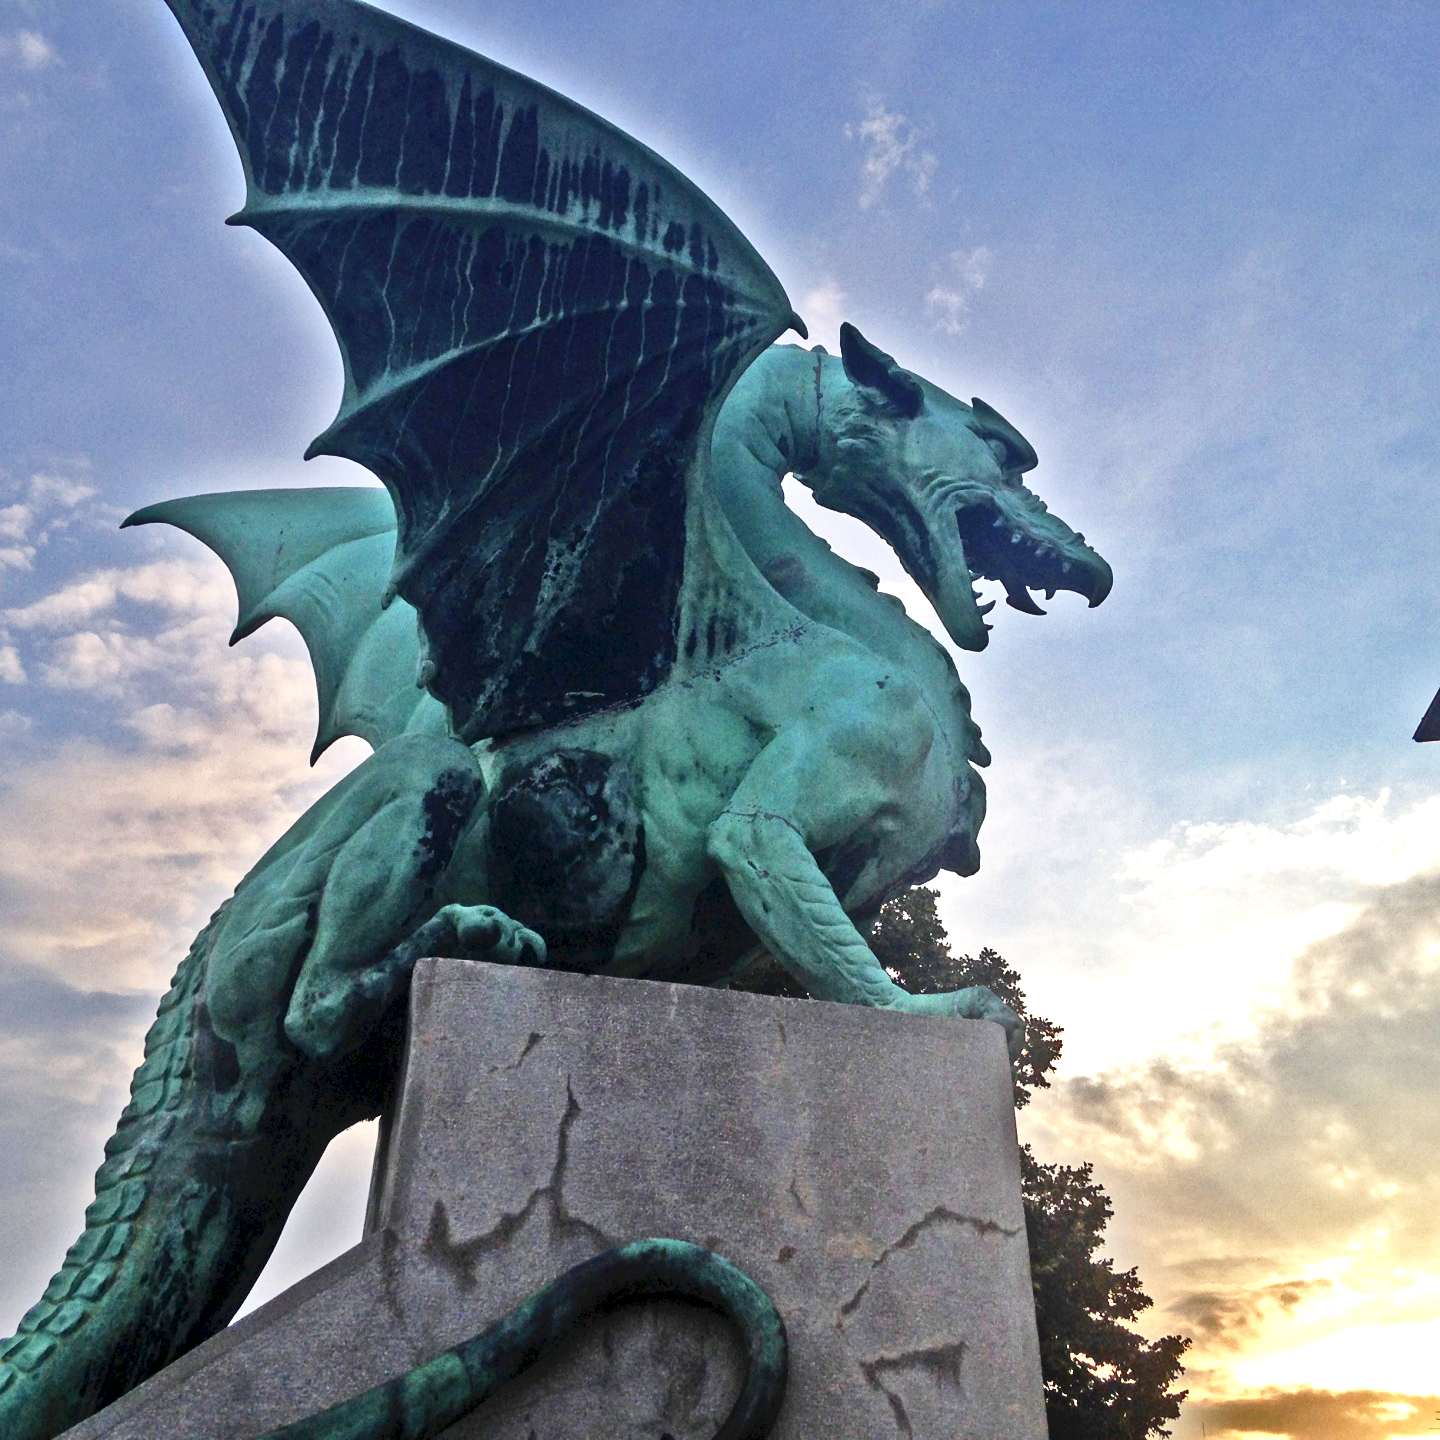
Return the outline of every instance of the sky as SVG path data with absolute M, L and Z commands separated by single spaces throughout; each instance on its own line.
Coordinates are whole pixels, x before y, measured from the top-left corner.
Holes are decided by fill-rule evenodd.
M 1041 1159 L 1092 1163 L 1115 1203 L 1111 1249 L 1156 1299 L 1147 1330 L 1193 1337 L 1179 1436 L 1387 1440 L 1440 1428 L 1440 749 L 1409 738 L 1440 680 L 1440 417 L 1439 9 L 1430 3 L 1097 3 L 745 0 L 690 7 L 650 0 L 387 0 L 388 7 L 570 94 L 666 155 L 729 212 L 773 267 L 817 339 L 833 349 L 842 318 L 937 385 L 997 406 L 1037 447 L 1034 489 L 1113 564 L 1116 588 L 1099 610 L 1061 594 L 1042 620 L 1001 607 L 988 651 L 956 658 L 993 758 L 979 876 L 942 885 L 942 912 L 958 949 L 998 948 L 1021 973 L 1033 1008 L 1066 1027 L 1058 1080 L 1020 1118 Z M 220 224 L 242 201 L 240 166 L 201 73 L 160 0 L 0 0 L 0 1214 L 0 1334 L 35 1300 L 75 1234 L 154 1005 L 195 930 L 287 823 L 367 751 L 349 739 L 307 768 L 316 704 L 303 646 L 281 623 L 228 651 L 235 599 L 223 566 L 178 532 L 116 530 L 136 506 L 202 490 L 362 481 L 346 461 L 299 459 L 339 401 L 340 360 L 318 308 L 289 266 L 255 234 Z M 371 1129 L 337 1140 L 260 1286 L 266 1296 L 359 1238 Z M 797 509 L 925 621 L 927 606 L 878 540 L 795 495 Z

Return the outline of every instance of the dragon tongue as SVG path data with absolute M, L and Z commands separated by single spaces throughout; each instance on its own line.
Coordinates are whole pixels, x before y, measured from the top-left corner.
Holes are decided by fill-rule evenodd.
M 1007 594 L 1007 604 L 1016 609 L 1034 615 L 1042 615 L 1046 613 L 1031 597 L 1027 588 L 1022 583 L 1005 580 L 1004 583 Z

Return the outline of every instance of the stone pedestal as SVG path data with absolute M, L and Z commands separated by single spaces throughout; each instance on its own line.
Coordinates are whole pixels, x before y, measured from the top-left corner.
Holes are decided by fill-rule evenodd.
M 232 1440 L 293 1419 L 356 1392 L 475 1332 L 563 1269 L 613 1244 L 652 1235 L 705 1244 L 743 1266 L 773 1297 L 791 1337 L 791 1383 L 776 1440 L 1044 1440 L 1045 1426 L 1008 1070 L 999 1026 L 636 981 L 609 980 L 444 960 L 423 962 L 413 980 L 410 1041 L 401 1099 L 377 1165 L 371 1232 L 357 1247 L 70 1433 L 79 1440 Z M 476 1440 L 709 1440 L 738 1385 L 738 1350 L 719 1318 L 679 1302 L 619 1311 L 600 1320 L 447 1433 Z

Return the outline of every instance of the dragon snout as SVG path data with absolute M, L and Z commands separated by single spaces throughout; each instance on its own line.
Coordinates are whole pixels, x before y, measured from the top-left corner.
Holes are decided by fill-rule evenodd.
M 955 514 L 971 573 L 1002 583 L 1010 606 L 1029 614 L 1046 614 L 1029 592 L 1041 590 L 1048 601 L 1061 589 L 1081 594 L 1093 609 L 1107 597 L 1113 585 L 1113 573 L 1108 563 L 1075 532 L 1034 502 L 1035 514 L 1014 513 L 994 502 L 981 501 L 961 507 Z

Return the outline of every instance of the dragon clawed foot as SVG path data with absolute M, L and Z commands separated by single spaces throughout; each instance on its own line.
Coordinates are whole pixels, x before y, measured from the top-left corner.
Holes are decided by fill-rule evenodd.
M 940 1014 L 958 1018 L 986 1019 L 1000 1024 L 1006 1032 L 1007 1049 L 1012 1063 L 1019 1058 L 1025 1039 L 1025 1021 L 1013 1010 L 984 986 L 974 986 L 939 994 L 910 996 L 906 1008 L 932 1014 Z
M 425 954 L 459 959 L 482 960 L 505 964 L 544 966 L 547 956 L 546 944 L 542 937 L 495 907 L 487 905 L 464 905 L 459 903 L 446 905 L 412 936 L 411 944 Z

